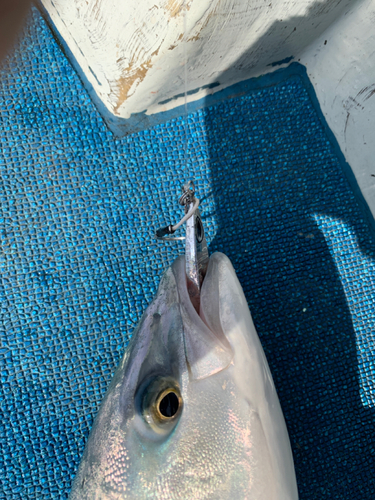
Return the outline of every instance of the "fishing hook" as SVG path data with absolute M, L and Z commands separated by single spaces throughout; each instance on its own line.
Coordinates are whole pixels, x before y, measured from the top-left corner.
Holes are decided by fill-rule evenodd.
M 195 192 L 195 186 L 193 181 L 188 181 L 183 187 L 183 192 L 178 202 L 185 207 L 185 214 L 179 222 L 173 225 L 171 224 L 165 227 L 161 228 L 156 231 L 156 238 L 162 240 L 166 241 L 170 241 L 185 240 L 185 237 L 166 237 L 166 235 L 174 234 L 177 229 L 184 223 L 194 215 L 200 204 L 200 200 L 194 196 Z M 189 206 L 193 202 L 193 206 L 189 209 Z
M 182 194 L 179 200 L 180 205 L 184 206 L 185 215 L 176 225 L 171 224 L 156 231 L 156 238 L 169 241 L 180 239 L 185 239 L 185 267 L 186 271 L 188 292 L 193 305 L 198 312 L 200 307 L 200 292 L 203 280 L 206 273 L 209 257 L 205 235 L 199 209 L 199 199 L 195 197 L 195 187 L 193 181 L 186 182 L 182 189 Z M 182 237 L 165 237 L 165 235 L 173 233 L 186 221 L 186 238 Z

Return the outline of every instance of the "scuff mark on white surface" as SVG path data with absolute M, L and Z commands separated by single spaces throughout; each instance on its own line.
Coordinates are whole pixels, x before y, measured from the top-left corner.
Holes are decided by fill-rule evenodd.
M 121 0 L 70 0 L 41 0 L 57 30 L 72 53 L 81 71 L 92 87 L 96 97 L 114 117 L 125 120 L 135 113 L 155 114 L 183 104 L 184 99 L 170 99 L 184 92 L 184 53 L 186 49 L 188 69 L 187 90 L 203 89 L 189 96 L 190 101 L 199 99 L 210 93 L 218 91 L 234 83 L 271 71 L 269 64 L 297 54 L 320 34 L 353 0 L 254 0 L 246 2 L 242 0 L 186 0 L 186 23 L 184 23 L 184 0 L 130 0 L 126 3 Z M 221 84 L 213 89 L 208 86 L 217 80 Z
M 374 152 L 375 108 L 375 0 L 363 0 L 355 3 L 345 10 L 343 15 L 323 34 L 316 39 L 301 55 L 300 62 L 306 66 L 308 74 L 316 92 L 323 113 L 340 146 L 355 176 L 364 197 L 375 218 L 375 156 Z

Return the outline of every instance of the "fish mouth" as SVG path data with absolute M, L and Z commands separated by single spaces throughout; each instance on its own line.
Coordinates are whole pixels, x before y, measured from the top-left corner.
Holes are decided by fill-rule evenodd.
M 233 358 L 233 350 L 224 332 L 221 322 L 220 310 L 222 301 L 223 288 L 226 284 L 226 274 L 234 270 L 229 260 L 223 253 L 215 252 L 209 259 L 206 273 L 201 288 L 199 313 L 190 298 L 188 284 L 185 269 L 185 258 L 181 256 L 174 261 L 172 269 L 176 281 L 179 298 L 179 303 L 183 326 L 183 331 L 186 359 L 189 369 L 190 378 L 194 380 L 202 379 L 210 376 L 225 369 L 230 365 Z

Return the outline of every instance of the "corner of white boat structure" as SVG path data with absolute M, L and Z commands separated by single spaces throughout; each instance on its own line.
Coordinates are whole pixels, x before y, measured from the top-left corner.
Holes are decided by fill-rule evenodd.
M 242 92 L 235 84 L 269 73 L 296 60 L 305 66 L 323 114 L 351 170 L 348 175 L 353 175 L 374 217 L 375 213 L 375 169 L 373 165 L 375 118 L 375 0 L 255 0 L 248 2 L 240 0 L 131 0 L 125 3 L 121 0 L 92 0 L 85 2 L 78 0 L 41 0 L 43 8 L 68 55 L 85 84 L 92 98 L 112 132 L 118 136 L 134 133 L 183 114 L 186 94 L 189 112 Z
M 306 66 L 308 75 L 316 93 L 323 114 L 356 178 L 359 187 L 375 218 L 375 23 L 375 0 L 363 0 L 355 3 L 303 52 L 300 57 L 300 62 Z

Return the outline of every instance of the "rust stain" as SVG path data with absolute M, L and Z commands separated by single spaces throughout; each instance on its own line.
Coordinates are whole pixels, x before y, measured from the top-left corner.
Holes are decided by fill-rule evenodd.
M 116 105 L 114 107 L 114 114 L 118 113 L 120 106 L 128 99 L 130 90 L 134 83 L 138 80 L 138 84 L 142 82 L 153 65 L 152 58 L 158 55 L 161 46 L 164 39 L 160 43 L 158 48 L 143 62 L 141 64 L 136 60 L 134 55 L 124 73 L 126 73 L 116 81 L 117 93 Z M 169 13 L 171 18 L 173 18 L 180 14 L 184 7 L 184 0 L 166 0 L 165 8 Z M 187 41 L 194 41 L 199 40 L 203 29 L 208 25 L 211 19 L 217 15 L 220 7 L 221 1 L 219 0 L 214 8 L 207 16 L 196 35 L 188 39 Z M 184 34 L 182 32 L 176 41 L 179 41 L 183 39 Z M 173 50 L 176 45 L 171 45 L 168 50 Z M 186 6 L 186 10 L 190 10 L 190 6 Z
M 176 48 L 177 44 L 176 42 L 176 44 L 172 44 L 168 49 L 169 50 L 174 50 L 172 49 Z M 183 33 L 181 33 L 178 38 L 177 41 L 177 42 L 181 40 L 183 37 Z
M 87 2 L 87 5 L 89 5 L 88 9 L 88 13 L 90 17 L 94 17 L 95 20 L 100 20 L 98 19 L 102 17 L 101 13 L 102 9 L 101 10 L 102 4 L 101 6 L 102 2 L 101 0 L 97 0 L 90 6 Z
M 126 70 L 126 75 L 119 78 L 117 82 L 118 91 L 117 100 L 116 106 L 114 108 L 114 112 L 117 113 L 119 108 L 127 99 L 129 95 L 130 90 L 135 81 L 139 80 L 139 84 L 143 81 L 148 71 L 153 65 L 152 61 L 153 57 L 159 53 L 160 45 L 139 67 L 135 67 L 136 63 L 134 56 Z
M 195 41 L 199 40 L 201 31 L 201 29 L 196 35 L 191 37 L 186 40 L 189 42 Z
M 177 16 L 183 10 L 184 2 L 180 0 L 169 0 L 166 2 L 165 9 L 170 12 L 170 17 L 173 18 Z

